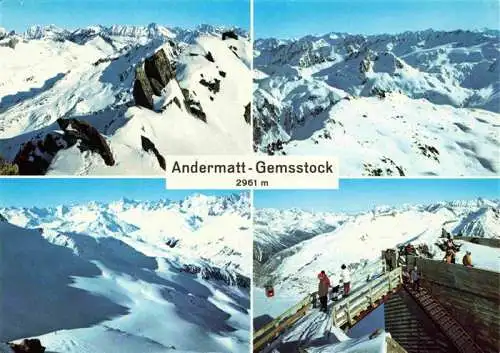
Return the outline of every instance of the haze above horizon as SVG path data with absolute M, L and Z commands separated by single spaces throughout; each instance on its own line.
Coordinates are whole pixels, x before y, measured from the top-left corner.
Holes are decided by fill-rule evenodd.
M 254 198 L 254 207 L 258 209 L 265 208 L 287 209 L 296 208 L 316 212 L 356 213 L 368 211 L 378 206 L 384 206 L 397 207 L 405 204 L 418 205 L 426 205 L 441 202 L 463 200 L 472 200 L 480 198 L 494 200 L 498 199 L 500 194 L 500 181 L 496 179 L 382 179 L 371 178 L 373 179 L 340 179 L 339 190 L 298 190 L 276 191 L 255 191 Z
M 212 0 L 208 2 L 204 0 L 4 0 L 0 1 L 0 27 L 18 32 L 22 32 L 33 25 L 53 25 L 70 30 L 95 25 L 147 25 L 151 23 L 156 23 L 170 27 L 193 28 L 201 24 L 236 26 L 249 30 L 250 26 L 249 10 L 250 6 L 249 0 Z
M 255 39 L 272 37 L 286 39 L 300 37 L 307 35 L 322 35 L 333 32 L 369 35 L 374 34 L 392 34 L 430 29 L 450 31 L 457 30 L 500 29 L 500 13 L 499 2 L 494 0 L 290 0 L 255 0 Z

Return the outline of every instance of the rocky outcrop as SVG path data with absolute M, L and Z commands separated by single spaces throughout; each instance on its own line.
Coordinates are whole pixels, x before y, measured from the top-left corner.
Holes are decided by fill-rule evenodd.
M 211 81 L 208 81 L 204 79 L 202 79 L 198 82 L 202 85 L 208 88 L 210 92 L 217 93 L 220 91 L 220 80 L 215 78 Z
M 138 105 L 153 110 L 153 99 L 152 97 L 154 93 L 150 82 L 145 72 L 144 68 L 141 66 L 136 68 L 135 74 L 135 78 L 133 90 L 133 94 L 136 105 Z
M 245 107 L 244 118 L 245 122 L 250 125 L 251 121 L 251 103 L 248 103 Z
M 164 87 L 167 85 L 170 80 L 174 78 L 174 74 L 172 66 L 165 53 L 163 49 L 161 49 L 150 57 L 146 58 L 144 65 L 145 74 L 150 80 L 155 79 Z
M 382 157 L 377 165 L 369 163 L 363 163 L 364 171 L 363 175 L 370 176 L 391 176 L 395 175 L 404 176 L 406 175 L 406 171 L 402 166 L 398 165 L 391 159 L 387 157 Z
M 44 139 L 35 139 L 28 141 L 21 146 L 21 148 L 15 157 L 13 163 L 18 166 L 19 175 L 44 175 L 49 167 L 52 160 L 58 151 L 67 147 L 68 147 L 62 135 L 56 132 L 47 134 Z
M 164 243 L 171 248 L 177 247 L 175 246 L 179 243 L 179 239 L 175 238 L 170 238 Z
M 166 162 L 164 157 L 160 154 L 155 145 L 151 140 L 144 136 L 141 136 L 141 144 L 144 151 L 148 152 L 152 152 L 156 157 L 160 166 L 163 170 L 166 170 Z
M 161 93 L 164 87 L 159 81 L 154 78 L 153 77 L 150 81 L 152 90 L 154 95 L 159 96 L 161 96 L 162 93 Z
M 7 47 L 12 48 L 10 49 L 15 49 L 18 43 L 20 42 L 19 38 L 15 37 L 13 37 L 1 43 L 0 42 L 0 46 Z
M 173 65 L 167 57 L 164 50 L 161 49 L 151 56 L 145 59 L 144 65 L 139 65 L 135 71 L 135 78 L 133 90 L 134 99 L 137 105 L 153 110 L 154 108 L 153 95 L 161 96 L 162 91 L 169 82 L 173 79 L 175 79 L 175 70 Z
M 161 96 L 163 90 L 170 81 L 175 79 L 175 71 L 174 64 L 169 61 L 163 49 L 161 49 L 153 55 L 145 59 L 144 65 L 137 66 L 136 71 L 133 92 L 134 99 L 136 104 L 151 110 L 155 110 L 153 96 Z M 207 122 L 207 118 L 199 100 L 196 97 L 196 93 L 187 89 L 181 89 L 184 99 L 184 106 L 189 113 L 198 119 Z M 209 91 L 215 94 L 220 91 L 220 79 L 215 78 L 209 81 L 202 78 L 199 83 L 208 88 Z M 172 102 L 182 109 L 181 101 L 176 97 L 166 104 L 168 107 Z M 146 140 L 142 140 L 144 149 L 154 151 Z M 211 52 L 207 52 L 205 58 L 213 63 L 215 61 Z M 161 165 L 163 164 L 161 155 L 155 153 Z M 220 71 L 221 78 L 226 76 L 226 72 Z
M 209 61 L 214 63 L 215 61 L 211 52 L 209 50 L 205 55 L 204 57 Z
M 18 166 L 19 175 L 44 175 L 47 171 L 53 158 L 60 150 L 70 148 L 79 142 L 79 146 L 80 151 L 90 151 L 99 154 L 103 159 L 106 165 L 113 166 L 115 163 L 113 155 L 109 146 L 98 130 L 86 122 L 75 119 L 58 119 L 58 123 L 64 133 L 54 132 L 48 133 L 45 137 L 38 139 L 33 139 L 23 144 L 12 162 Z
M 205 122 L 207 122 L 206 115 L 202 108 L 201 103 L 195 97 L 195 92 L 191 93 L 190 91 L 186 89 L 182 89 L 181 91 L 182 91 L 184 98 L 184 102 L 187 110 L 193 115 L 197 118 Z
M 180 272 L 185 272 L 197 275 L 200 274 L 203 279 L 209 281 L 213 280 L 220 281 L 228 285 L 232 285 L 237 286 L 243 288 L 249 288 L 250 284 L 250 278 L 247 277 L 233 271 L 230 271 L 226 269 L 210 266 L 203 266 L 188 264 L 189 265 L 184 265 Z
M 106 165 L 113 166 L 115 163 L 114 157 L 108 144 L 98 130 L 86 122 L 75 119 L 58 119 L 57 122 L 64 132 L 64 140 L 71 146 L 75 144 L 80 140 L 80 144 L 79 147 L 81 151 L 89 150 L 92 152 L 100 154 Z
M 9 343 L 10 348 L 16 353 L 44 353 L 46 348 L 42 346 L 40 340 L 38 339 L 24 339 L 20 344 L 14 343 Z
M 233 31 L 227 31 L 222 33 L 222 40 L 231 39 L 239 40 L 238 39 L 238 35 Z

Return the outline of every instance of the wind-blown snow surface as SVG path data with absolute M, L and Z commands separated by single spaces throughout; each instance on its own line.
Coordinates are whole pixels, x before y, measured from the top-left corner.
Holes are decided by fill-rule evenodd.
M 378 335 L 371 338 L 369 334 L 359 338 L 351 338 L 344 333 L 341 329 L 332 325 L 331 318 L 324 313 L 316 311 L 310 311 L 290 329 L 290 331 L 284 335 L 281 347 L 283 352 L 288 352 L 287 347 L 295 347 L 300 346 L 304 348 L 309 352 L 314 353 L 381 353 L 387 352 L 386 338 L 391 335 L 381 330 Z
M 286 142 L 281 153 L 297 155 L 342 155 L 340 167 L 342 176 L 377 175 L 496 175 L 500 169 L 498 154 L 500 105 L 500 37 L 497 31 L 472 32 L 468 31 L 440 32 L 429 30 L 402 34 L 365 36 L 332 33 L 320 37 L 308 36 L 294 40 L 260 39 L 255 42 L 254 125 L 254 144 L 258 151 L 265 152 L 268 144 L 279 140 Z
M 150 175 L 163 173 L 155 155 L 144 151 L 141 145 L 141 136 L 145 136 L 154 143 L 159 153 L 165 157 L 174 154 L 235 154 L 251 152 L 251 127 L 245 120 L 245 106 L 251 102 L 251 50 L 249 38 L 242 30 L 234 29 L 239 39 L 228 38 L 222 40 L 222 34 L 226 29 L 204 25 L 192 30 L 164 27 L 152 24 L 146 27 L 115 26 L 109 27 L 97 26 L 70 31 L 54 27 L 33 27 L 23 34 L 0 35 L 0 153 L 6 160 L 13 160 L 24 142 L 34 138 L 41 139 L 49 132 L 60 130 L 55 121 L 59 118 L 75 118 L 89 122 L 102 134 L 109 145 L 116 161 L 113 167 L 106 166 L 99 154 L 86 151 L 82 152 L 76 147 L 59 151 L 52 162 L 47 174 L 83 175 L 90 174 L 117 174 Z M 135 106 L 132 91 L 136 67 L 162 47 L 168 58 L 176 66 L 176 80 L 171 80 L 155 103 L 158 111 Z M 200 103 L 208 121 L 204 122 L 189 114 L 184 104 L 170 104 L 176 97 L 180 103 L 185 101 L 181 89 L 189 90 Z M 214 93 L 199 82 L 203 79 L 209 81 L 217 78 L 220 82 L 219 92 Z M 204 57 L 210 52 L 214 62 Z
M 281 250 L 275 248 L 274 243 L 288 240 L 291 234 L 305 228 L 311 234 L 315 228 L 314 215 L 308 212 L 295 210 L 294 212 L 271 209 L 257 210 L 254 216 L 255 221 L 255 246 L 268 253 L 265 261 L 260 261 L 258 255 L 254 253 L 255 285 L 261 287 L 269 281 L 274 284 L 276 297 L 270 300 L 278 303 L 282 299 L 288 302 L 299 300 L 317 288 L 317 273 L 322 270 L 326 271 L 334 282 L 339 280 L 341 264 L 358 264 L 364 260 L 369 261 L 380 258 L 382 250 L 409 242 L 413 244 L 427 244 L 434 253 L 437 260 L 441 260 L 444 254 L 434 244 L 441 235 L 442 228 L 456 235 L 492 238 L 500 238 L 500 201 L 492 201 L 480 199 L 473 201 L 463 201 L 445 202 L 429 205 L 410 205 L 396 208 L 388 207 L 380 207 L 372 211 L 354 215 L 343 215 L 331 214 L 329 219 L 337 219 L 335 230 L 320 232 L 316 235 L 294 240 L 294 245 Z M 473 264 L 477 267 L 500 272 L 500 249 L 464 242 L 457 256 L 459 263 L 467 250 L 472 252 Z M 256 301 L 262 303 L 264 307 L 268 304 L 263 297 Z M 288 214 L 294 214 L 293 218 L 279 215 Z M 259 290 L 253 292 L 258 296 L 262 294 Z M 287 224 L 295 224 L 296 228 L 288 227 Z M 261 313 L 260 309 L 256 308 L 257 315 Z
M 247 352 L 249 347 L 250 315 L 249 283 L 241 285 L 241 278 L 250 278 L 251 245 L 249 198 L 247 194 L 223 197 L 194 195 L 179 202 L 143 202 L 122 200 L 108 204 L 95 203 L 51 208 L 2 208 L 0 212 L 9 222 L 0 222 L 0 285 L 2 292 L 0 303 L 0 342 L 37 336 L 50 352 L 86 353 L 153 352 Z M 185 272 L 186 265 L 217 271 L 225 280 Z M 179 240 L 173 249 L 168 244 L 173 240 Z

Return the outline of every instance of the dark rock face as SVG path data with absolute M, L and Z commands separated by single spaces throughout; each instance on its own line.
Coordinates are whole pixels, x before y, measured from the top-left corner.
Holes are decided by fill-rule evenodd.
M 181 109 L 182 109 L 181 106 L 181 104 L 178 98 L 179 97 L 174 97 L 173 99 L 173 103 L 174 103 Z
M 151 151 L 156 157 L 160 166 L 163 170 L 166 170 L 166 163 L 165 159 L 159 152 L 153 142 L 146 137 L 145 136 L 141 136 L 141 144 L 144 151 L 149 152 Z
M 159 81 L 154 78 L 153 77 L 150 81 L 152 90 L 153 90 L 153 93 L 158 96 L 161 96 L 161 93 L 164 86 L 162 86 L 162 85 Z
M 210 92 L 217 93 L 220 91 L 220 81 L 219 79 L 215 79 L 211 81 L 208 81 L 204 79 L 203 79 L 198 82 L 209 89 Z
M 381 99 L 387 98 L 386 97 L 388 92 L 377 87 L 374 87 L 370 92 L 372 96 L 376 96 Z
M 380 161 L 382 165 L 380 166 L 369 163 L 363 163 L 365 172 L 364 171 L 364 175 L 371 176 L 390 176 L 394 175 L 405 176 L 405 170 L 402 166 L 398 165 L 391 159 L 387 157 L 382 157 Z
M 46 348 L 42 346 L 40 340 L 36 339 L 24 339 L 21 344 L 11 343 L 8 344 L 15 353 L 44 353 Z
M 170 80 L 175 79 L 175 71 L 174 66 L 167 57 L 164 50 L 161 49 L 151 56 L 145 59 L 144 66 L 143 68 L 141 65 L 136 68 L 136 74 L 133 91 L 133 94 L 136 104 L 152 110 L 154 108 L 152 95 L 160 96 L 163 89 L 169 82 Z
M 205 56 L 205 58 L 209 61 L 214 63 L 215 61 L 211 52 L 209 50 Z
M 237 52 L 238 51 L 237 47 L 236 47 L 232 45 L 230 45 L 229 48 L 233 53 L 236 57 L 240 58 L 240 57 Z
M 202 108 L 201 103 L 195 98 L 194 94 L 191 94 L 189 90 L 185 89 L 181 89 L 184 96 L 184 100 L 186 108 L 189 112 L 197 118 L 205 122 L 207 122 L 206 115 Z
M 171 238 L 167 239 L 167 240 L 165 244 L 171 248 L 172 248 L 176 247 L 177 243 L 178 245 L 179 239 L 175 238 Z
M 268 155 L 272 155 L 279 154 L 278 151 L 282 151 L 283 149 L 283 140 L 282 142 L 279 138 L 277 141 L 273 142 L 272 142 L 266 146 L 266 151 Z
M 186 272 L 195 275 L 201 274 L 201 276 L 204 280 L 211 281 L 221 281 L 226 284 L 236 286 L 243 288 L 249 288 L 251 279 L 238 273 L 230 272 L 225 269 L 216 267 L 208 266 L 209 265 L 201 267 L 197 265 L 185 264 L 181 270 L 181 272 Z
M 146 58 L 144 65 L 146 75 L 151 81 L 154 77 L 164 88 L 168 83 L 174 76 L 172 66 L 165 53 L 163 49 L 161 49 L 150 57 Z
M 244 118 L 246 123 L 250 125 L 251 115 L 251 103 L 248 103 L 245 107 Z
M 34 139 L 24 143 L 14 159 L 14 163 L 18 166 L 19 175 L 44 175 L 47 171 L 53 159 L 58 151 L 72 147 L 80 140 L 79 147 L 81 151 L 89 150 L 100 154 L 107 166 L 113 166 L 115 162 L 110 148 L 106 141 L 98 131 L 88 123 L 74 119 L 59 119 L 58 123 L 64 133 L 52 132 L 39 139 Z
M 238 35 L 233 31 L 227 31 L 222 33 L 222 40 L 230 39 L 234 39 L 236 40 L 238 39 Z
M 153 93 L 153 89 L 147 76 L 143 68 L 138 66 L 136 69 L 136 78 L 134 84 L 133 90 L 133 94 L 136 105 L 142 106 L 149 109 L 153 109 L 153 98 L 152 100 Z
M 439 162 L 439 157 L 438 159 L 439 154 L 439 150 L 438 150 L 433 146 L 432 146 L 425 144 L 417 143 L 417 146 L 418 148 L 425 157 L 432 159 L 438 162 Z
M 10 49 L 15 49 L 18 43 L 19 43 L 19 39 L 15 37 L 11 38 L 6 42 L 0 44 L 0 46 L 7 47 L 12 48 Z
M 226 72 L 225 72 L 221 70 L 220 69 L 219 73 L 221 77 L 225 78 L 226 76 Z
M 107 166 L 113 166 L 115 162 L 111 149 L 106 141 L 98 131 L 98 130 L 86 122 L 75 119 L 57 119 L 59 126 L 65 131 L 64 138 L 67 143 L 72 146 L 79 140 L 81 140 L 80 147 L 80 151 L 89 150 L 96 153 L 99 153 Z
M 49 167 L 51 162 L 57 151 L 64 148 L 66 145 L 62 135 L 55 133 L 50 133 L 42 140 L 31 140 L 23 144 L 15 157 L 13 162 L 18 166 L 19 175 L 44 175 Z

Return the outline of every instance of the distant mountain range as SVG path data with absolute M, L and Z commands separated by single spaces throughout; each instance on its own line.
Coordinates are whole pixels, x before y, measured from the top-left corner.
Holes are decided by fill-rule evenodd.
M 165 352 L 247 352 L 250 344 L 250 324 L 251 228 L 249 194 L 242 193 L 219 197 L 196 194 L 179 201 L 136 201 L 124 199 L 109 203 L 90 202 L 86 204 L 23 208 L 7 207 L 0 208 L 0 266 L 2 270 L 0 312 L 1 319 L 15 324 L 0 326 L 0 343 L 27 337 L 38 337 L 48 351 L 70 353 Z
M 21 174 L 58 174 L 71 175 L 106 174 L 161 175 L 165 166 L 165 157 L 172 154 L 246 153 L 251 151 L 250 105 L 251 99 L 251 49 L 248 34 L 240 28 L 202 25 L 194 29 L 168 28 L 155 24 L 144 26 L 95 26 L 73 30 L 68 30 L 52 26 L 33 26 L 23 33 L 0 31 L 0 55 L 5 59 L 0 77 L 0 155 L 9 162 L 17 164 Z
M 299 297 L 315 286 L 317 271 L 326 270 L 334 277 L 338 277 L 341 264 L 358 264 L 363 261 L 371 261 L 380 257 L 382 250 L 395 247 L 410 242 L 415 245 L 426 244 L 439 260 L 441 252 L 434 244 L 440 238 L 443 228 L 454 235 L 491 238 L 500 239 L 500 200 L 477 199 L 469 201 L 455 201 L 435 203 L 426 205 L 407 205 L 399 207 L 381 206 L 369 211 L 357 214 L 313 213 L 296 209 L 285 210 L 269 209 L 256 210 L 254 217 L 254 284 L 259 287 L 269 282 L 274 283 L 281 294 Z M 498 250 L 464 242 L 459 258 L 468 250 L 472 251 L 477 266 L 487 268 L 498 266 Z
M 355 35 L 336 33 L 285 40 L 271 38 L 255 40 L 254 149 L 263 153 L 290 154 L 342 155 L 341 174 L 347 176 L 358 175 L 496 175 L 499 170 L 498 160 L 495 156 L 498 144 L 498 121 L 500 109 L 500 31 L 459 31 L 448 32 L 428 30 L 394 35 Z M 279 140 L 285 143 L 281 151 L 271 145 Z

